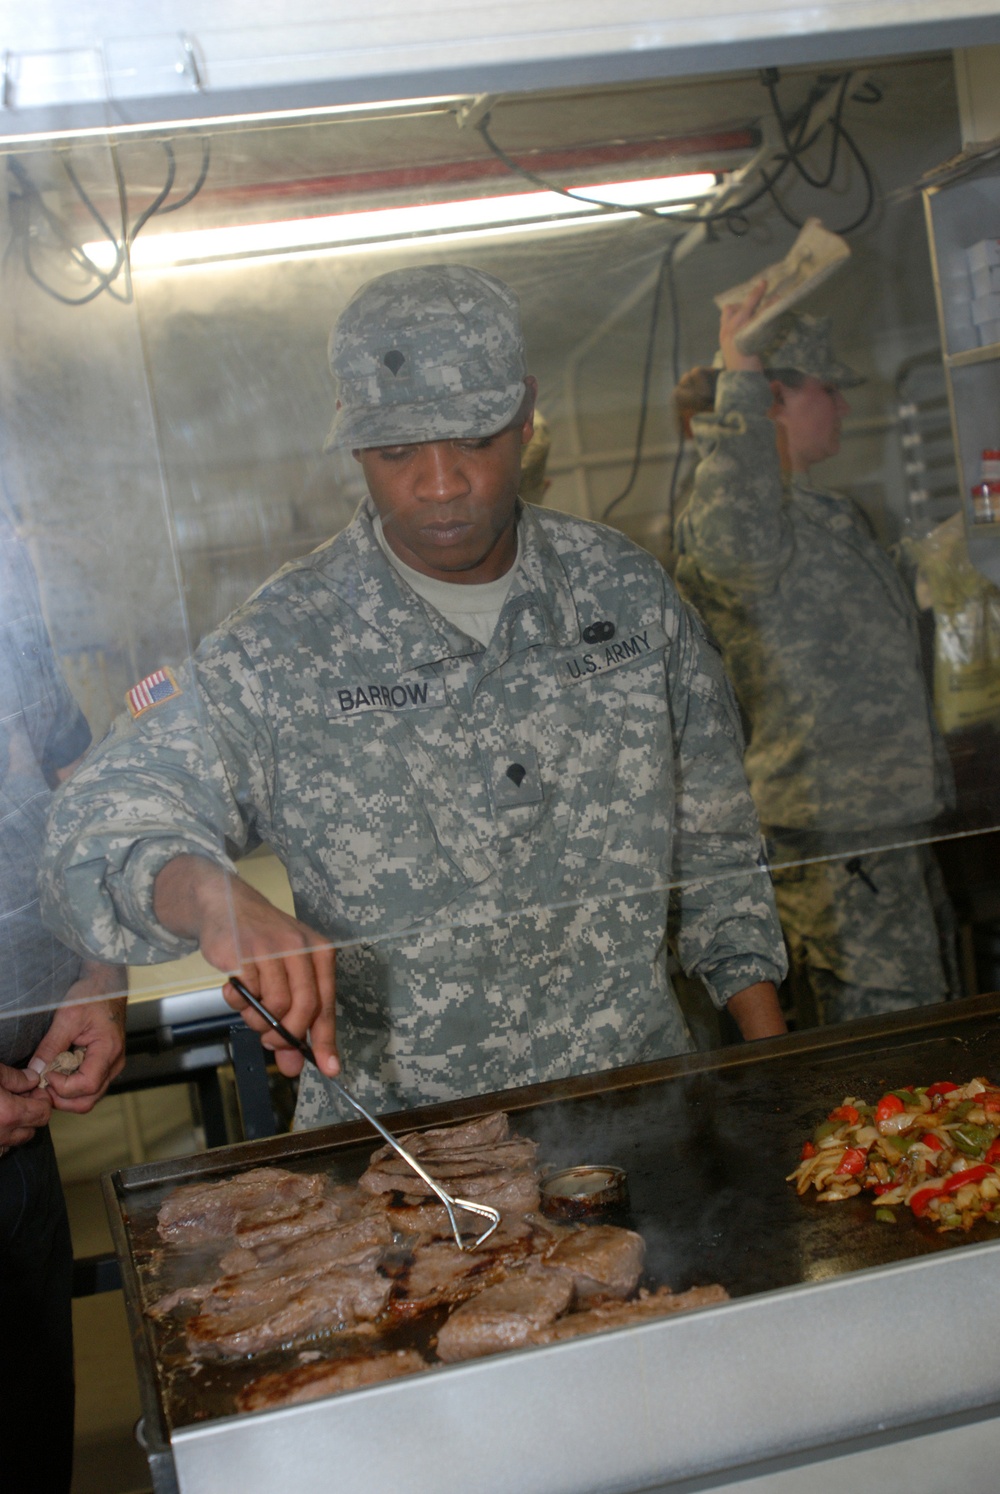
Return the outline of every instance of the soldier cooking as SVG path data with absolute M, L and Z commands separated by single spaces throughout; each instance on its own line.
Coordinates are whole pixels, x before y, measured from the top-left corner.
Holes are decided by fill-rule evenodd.
M 441 265 L 391 272 L 364 285 L 337 320 L 329 350 L 340 397 L 328 444 L 349 448 L 362 466 L 369 492 L 348 530 L 278 573 L 200 645 L 190 663 L 135 688 L 125 714 L 56 802 L 43 878 L 46 913 L 59 936 L 99 959 L 151 964 L 199 949 L 217 968 L 236 973 L 297 1036 L 309 1032 L 321 1067 L 332 1076 L 342 1063 L 357 1094 L 382 1111 L 533 1083 L 684 1051 L 691 1045 L 665 971 L 667 923 L 677 956 L 752 1039 L 785 1031 L 774 989 L 786 966 L 769 883 L 758 867 L 759 830 L 741 766 L 741 728 L 718 654 L 657 563 L 616 531 L 527 504 L 518 497 L 521 450 L 531 439 L 536 382 L 527 373 L 516 297 L 506 284 L 474 268 Z M 285 915 L 238 878 L 224 843 L 240 852 L 265 841 L 285 863 L 297 916 Z M 341 1114 L 320 1073 L 307 1069 L 300 1084 L 297 1124 L 323 1124 Z M 303 1060 L 267 1030 L 282 1070 L 294 1075 Z

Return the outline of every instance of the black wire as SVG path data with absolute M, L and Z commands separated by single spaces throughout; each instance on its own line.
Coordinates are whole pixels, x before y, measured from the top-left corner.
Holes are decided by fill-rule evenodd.
M 837 231 L 843 234 L 851 233 L 863 225 L 874 209 L 877 195 L 873 175 L 869 166 L 853 138 L 847 131 L 841 130 L 846 146 L 854 157 L 866 183 L 867 195 L 866 206 L 854 221 Z
M 78 198 L 115 252 L 114 265 L 107 271 L 102 271 L 67 232 L 61 220 L 51 211 L 20 161 L 11 156 L 7 163 L 20 188 L 20 194 L 10 194 L 10 201 L 23 203 L 24 213 L 18 232 L 21 244 L 21 258 L 28 277 L 51 298 L 67 306 L 86 305 L 105 291 L 118 301 L 127 303 L 131 298 L 131 285 L 122 296 L 113 288 L 122 270 L 128 275 L 128 252 L 142 228 L 155 216 L 178 210 L 192 201 L 203 188 L 210 166 L 210 140 L 203 136 L 201 168 L 194 184 L 182 197 L 171 203 L 167 201 L 176 181 L 176 162 L 172 146 L 166 141 L 159 142 L 166 156 L 167 170 L 165 181 L 153 200 L 129 228 L 127 192 L 117 153 L 113 151 L 113 161 L 125 231 L 121 244 L 80 180 L 67 152 L 61 155 L 61 163 Z M 71 296 L 59 291 L 42 277 L 32 260 L 30 216 L 32 205 L 45 221 L 74 265 L 83 272 L 97 277 L 97 283 L 81 296 Z
M 640 397 L 640 405 L 632 464 L 625 486 L 602 512 L 601 519 L 605 522 L 613 511 L 631 493 L 640 469 L 649 405 L 655 346 L 664 282 L 669 284 L 674 333 L 672 360 L 674 371 L 674 385 L 678 382 L 679 338 L 679 310 L 673 260 L 679 237 L 675 237 L 671 241 L 661 259 L 654 289 Z
M 173 150 L 169 142 L 160 142 L 167 159 L 167 172 L 164 184 L 152 201 L 140 214 L 133 226 L 126 228 L 126 243 L 131 246 L 142 227 L 162 208 L 173 187 L 176 176 L 176 162 Z M 128 205 L 126 185 L 122 177 L 121 191 L 123 206 L 123 221 L 128 225 Z
M 176 211 L 188 205 L 201 191 L 205 183 L 210 166 L 211 154 L 211 143 L 209 137 L 205 136 L 201 139 L 202 155 L 202 162 L 199 174 L 192 188 L 183 196 L 159 209 L 160 216 Z M 133 238 L 138 230 L 133 231 Z M 165 142 L 165 148 L 169 148 Z
M 581 194 L 557 185 L 533 172 L 513 159 L 498 145 L 489 132 L 490 113 L 486 112 L 476 127 L 484 142 L 490 150 L 507 168 L 511 173 L 519 175 L 541 188 L 578 202 L 598 207 L 605 212 L 636 212 L 662 222 L 668 215 L 645 205 L 632 205 L 610 202 Z
M 667 512 L 671 534 L 673 530 L 678 480 L 686 447 L 686 436 L 681 426 L 677 450 L 672 466 L 667 503 Z
M 833 179 L 836 169 L 840 139 L 840 125 L 851 75 L 850 71 L 839 78 L 840 91 L 831 117 L 818 126 L 808 141 L 802 138 L 813 106 L 824 96 L 825 89 L 817 95 L 815 87 L 797 115 L 786 119 L 777 96 L 777 81 L 776 70 L 765 70 L 762 76 L 788 157 L 803 180 L 814 189 L 825 190 Z M 802 155 L 812 147 L 820 137 L 827 125 L 831 125 L 833 137 L 826 172 L 815 178 L 803 163 Z M 790 138 L 789 129 L 798 122 L 798 135 L 794 141 Z
M 853 232 L 866 222 L 874 208 L 877 195 L 872 173 L 856 142 L 843 123 L 843 115 L 848 97 L 859 104 L 874 105 L 882 100 L 882 91 L 869 80 L 853 93 L 848 92 L 853 73 L 848 72 L 836 77 L 820 80 L 818 86 L 840 84 L 840 90 L 832 115 L 819 126 L 807 140 L 802 139 L 813 105 L 825 94 L 814 89 L 795 115 L 785 117 L 776 91 L 780 75 L 777 69 L 763 69 L 760 75 L 762 84 L 766 89 L 785 149 L 784 165 L 792 165 L 803 181 L 816 190 L 826 190 L 831 186 L 837 168 L 841 143 L 847 148 L 860 169 L 866 190 L 865 205 L 854 220 L 832 231 L 844 235 Z M 813 146 L 828 127 L 832 136 L 826 171 L 815 177 L 803 163 L 802 155 Z M 801 229 L 804 223 L 787 208 L 774 190 L 777 179 L 776 175 L 766 182 L 765 188 L 781 216 L 794 228 Z M 797 127 L 797 136 L 793 139 L 790 132 Z
M 23 203 L 25 215 L 20 225 L 21 257 L 27 276 L 41 289 L 62 304 L 76 306 L 87 304 L 108 288 L 121 269 L 123 253 L 107 223 L 84 194 L 84 204 L 104 235 L 115 248 L 115 262 L 110 271 L 101 271 L 68 234 L 61 220 L 48 208 L 41 193 L 17 158 L 12 156 L 8 158 L 8 167 L 21 189 L 20 196 L 10 200 Z M 70 296 L 58 291 L 44 280 L 34 265 L 31 252 L 30 214 L 32 205 L 47 223 L 75 265 L 88 273 L 98 275 L 98 284 L 80 296 Z M 69 175 L 75 189 L 79 190 L 79 184 L 70 168 Z
M 703 212 L 697 208 L 690 214 L 644 206 L 609 202 L 586 196 L 560 186 L 525 167 L 507 154 L 495 141 L 489 131 L 490 114 L 488 112 L 476 127 L 487 146 L 512 174 L 518 175 L 544 190 L 553 192 L 573 200 L 596 206 L 607 212 L 634 212 L 663 223 L 684 225 L 689 227 L 728 221 L 732 218 L 739 218 L 746 207 L 754 205 L 768 190 L 767 185 L 739 203 L 716 212 Z M 788 164 L 786 160 L 779 168 L 774 180 L 783 174 Z

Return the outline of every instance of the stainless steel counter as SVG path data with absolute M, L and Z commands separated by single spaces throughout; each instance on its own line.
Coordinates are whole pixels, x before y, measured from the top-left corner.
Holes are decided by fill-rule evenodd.
M 155 1336 L 141 1312 L 136 1249 L 169 1185 L 274 1160 L 356 1176 L 372 1145 L 359 1125 L 331 1128 L 112 1174 L 106 1189 L 126 1286 L 157 1488 L 197 1494 L 233 1489 L 256 1494 L 292 1484 L 298 1494 L 366 1494 L 391 1489 L 421 1494 L 598 1494 L 654 1488 L 723 1488 L 765 1466 L 791 1490 L 848 1487 L 815 1482 L 831 1447 L 861 1458 L 883 1456 L 882 1439 L 895 1437 L 897 1466 L 910 1437 L 956 1436 L 943 1417 L 976 1422 L 983 1438 L 1000 1399 L 1000 1337 L 995 1329 L 1000 1240 L 986 1222 L 968 1237 L 941 1235 L 900 1209 L 897 1225 L 878 1224 L 867 1198 L 831 1206 L 799 1199 L 784 1180 L 811 1125 L 848 1092 L 875 1096 L 884 1086 L 1000 1073 L 1000 996 L 795 1037 L 416 1112 L 392 1124 L 413 1127 L 506 1107 L 551 1161 L 616 1161 L 629 1170 L 636 1225 L 648 1239 L 650 1272 L 680 1290 L 696 1281 L 722 1280 L 734 1300 L 712 1309 L 580 1340 L 493 1357 L 283 1410 L 171 1425 Z M 919 1481 L 910 1456 L 909 1494 L 978 1493 L 977 1485 Z M 802 1462 L 811 1482 L 788 1484 Z

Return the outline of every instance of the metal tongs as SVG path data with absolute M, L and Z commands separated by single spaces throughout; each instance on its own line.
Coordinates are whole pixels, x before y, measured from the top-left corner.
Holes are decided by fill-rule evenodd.
M 240 996 L 252 1006 L 286 1042 L 295 1048 L 317 1069 L 325 1083 L 332 1086 L 342 1098 L 372 1126 L 438 1197 L 446 1210 L 455 1240 L 460 1250 L 471 1252 L 486 1241 L 496 1230 L 500 1222 L 500 1212 L 491 1206 L 451 1196 L 429 1175 L 421 1165 L 339 1081 L 320 1070 L 311 1046 L 307 1041 L 296 1037 L 275 1017 L 238 977 L 228 976 L 228 982 Z M 456 1208 L 490 1220 L 488 1227 L 481 1234 L 465 1241 L 456 1218 Z

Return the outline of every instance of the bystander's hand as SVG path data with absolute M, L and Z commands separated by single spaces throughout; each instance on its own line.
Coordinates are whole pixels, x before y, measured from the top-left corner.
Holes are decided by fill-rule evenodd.
M 167 928 L 186 937 L 197 938 L 202 955 L 216 968 L 238 976 L 277 1019 L 299 1038 L 308 1037 L 323 1073 L 336 1075 L 340 1068 L 335 1045 L 335 950 L 320 934 L 277 908 L 251 886 L 205 858 L 181 855 L 167 864 L 157 876 L 154 892 L 156 918 Z M 292 1077 L 300 1072 L 304 1060 L 227 983 L 223 989 L 225 998 L 261 1036 L 263 1045 L 273 1051 L 280 1072 Z
M 728 304 L 722 308 L 720 326 L 720 349 L 726 371 L 762 371 L 763 365 L 759 355 L 742 353 L 736 345 L 736 338 L 751 320 L 766 290 L 766 280 L 758 281 L 745 299 L 741 302 Z
M 78 981 L 68 991 L 64 1004 L 57 1009 L 50 1027 L 40 1043 L 28 1066 L 40 1075 L 58 1054 L 75 1047 L 85 1049 L 82 1065 L 72 1074 L 48 1073 L 46 1081 L 54 1109 L 76 1113 L 87 1113 L 92 1109 L 124 1065 L 126 997 L 108 993 L 122 991 L 126 983 L 125 968 L 87 962 Z
M 21 1070 L 0 1064 L 0 1153 L 30 1140 L 38 1128 L 47 1124 L 51 1114 L 52 1102 L 47 1092 L 38 1090 L 38 1075 L 34 1072 Z

